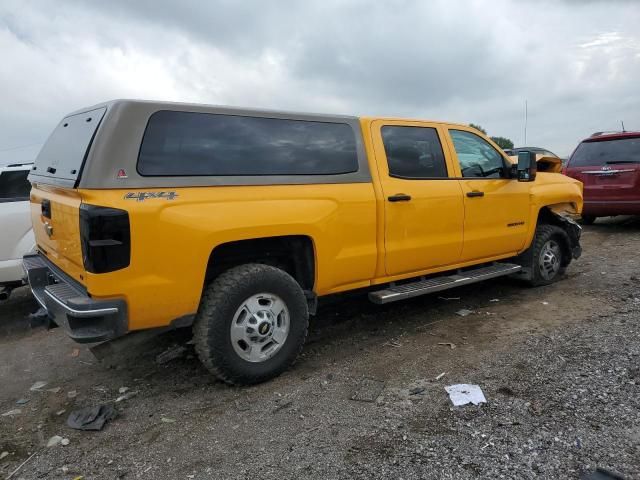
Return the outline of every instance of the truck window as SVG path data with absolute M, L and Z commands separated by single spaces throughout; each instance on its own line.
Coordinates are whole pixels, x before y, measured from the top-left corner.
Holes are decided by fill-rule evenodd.
M 30 170 L 15 170 L 13 171 L 5 171 L 0 174 L 0 202 L 23 201 L 29 200 L 31 185 L 27 178 Z
M 137 166 L 139 173 L 144 176 L 240 176 L 263 175 L 330 175 L 357 172 L 358 166 L 355 132 L 349 124 L 285 119 L 170 111 L 158 111 L 150 117 L 141 146 Z
M 486 141 L 477 135 L 470 132 L 459 130 L 449 130 L 458 158 L 463 177 L 500 178 L 505 174 L 503 157 Z
M 34 168 L 31 172 L 33 176 L 37 176 L 39 182 L 52 184 L 73 185 L 79 177 L 87 154 L 96 132 L 106 111 L 106 106 L 93 110 L 65 117 L 58 125 L 43 146 L 35 161 Z
M 394 126 L 384 126 L 381 130 L 390 176 L 409 179 L 442 178 L 448 177 L 443 151 L 436 129 L 424 127 Z

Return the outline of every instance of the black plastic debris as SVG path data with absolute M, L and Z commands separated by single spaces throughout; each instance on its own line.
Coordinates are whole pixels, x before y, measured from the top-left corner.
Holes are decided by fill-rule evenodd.
M 97 431 L 101 430 L 107 422 L 117 417 L 117 412 L 113 405 L 108 404 L 93 407 L 89 407 L 71 412 L 67 420 L 67 425 L 73 429 L 89 431 Z

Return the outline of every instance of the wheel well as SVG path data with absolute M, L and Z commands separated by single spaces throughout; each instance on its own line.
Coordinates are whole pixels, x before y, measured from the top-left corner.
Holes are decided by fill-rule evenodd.
M 548 207 L 542 207 L 539 212 L 537 224 L 539 225 L 544 224 L 553 225 L 562 229 L 565 234 L 560 236 L 561 241 L 560 243 L 563 250 L 563 266 L 567 266 L 571 262 L 572 254 L 571 241 L 568 234 L 566 224 L 561 217 L 556 214 Z
M 235 241 L 219 245 L 214 248 L 210 255 L 205 276 L 205 284 L 210 282 L 223 272 L 236 266 L 248 263 L 260 263 L 278 267 L 290 274 L 301 286 L 303 290 L 312 291 L 314 286 L 315 274 L 315 259 L 313 243 L 310 237 L 304 236 L 281 236 Z
M 561 223 L 555 214 L 547 207 L 542 207 L 539 212 L 538 216 L 537 225 L 543 224 L 547 224 L 559 226 L 562 226 Z

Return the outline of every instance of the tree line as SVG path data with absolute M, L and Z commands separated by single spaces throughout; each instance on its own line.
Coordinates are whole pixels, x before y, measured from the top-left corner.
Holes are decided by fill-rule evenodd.
M 497 136 L 490 136 L 491 140 L 495 142 L 497 145 L 503 149 L 510 149 L 514 148 L 514 143 L 509 139 L 505 137 Z M 488 135 L 486 130 L 482 127 L 476 124 L 470 123 L 469 126 L 476 129 L 480 131 L 486 135 Z

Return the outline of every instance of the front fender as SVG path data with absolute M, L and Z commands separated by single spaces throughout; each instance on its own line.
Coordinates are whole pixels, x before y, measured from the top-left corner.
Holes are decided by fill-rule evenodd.
M 572 225 L 581 228 L 574 220 L 579 217 L 583 207 L 583 187 L 582 183 L 558 173 L 539 172 L 531 190 L 531 220 L 524 249 L 528 249 L 534 238 L 537 225 L 542 221 L 550 221 L 567 230 L 570 237 L 575 235 L 570 230 L 574 230 Z M 546 214 L 542 212 L 548 212 L 551 218 L 544 218 Z M 568 223 L 568 219 L 573 221 Z

